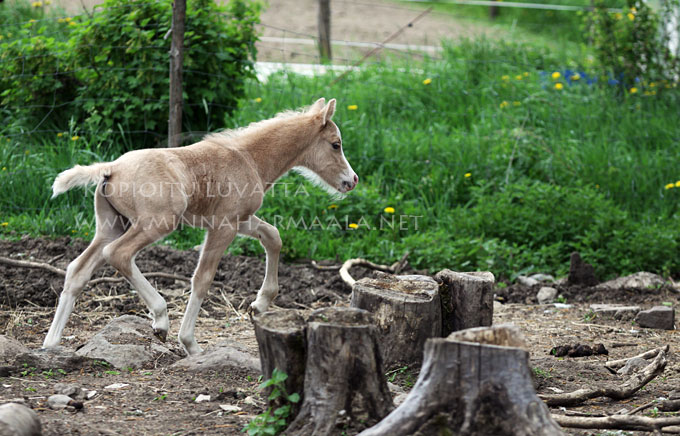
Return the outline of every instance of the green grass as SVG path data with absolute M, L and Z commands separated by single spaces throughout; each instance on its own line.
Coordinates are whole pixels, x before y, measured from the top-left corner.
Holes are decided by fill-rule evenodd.
M 304 185 L 303 192 L 283 194 L 280 189 L 268 195 L 258 215 L 279 226 L 284 243 L 284 259 L 364 257 L 389 264 L 409 250 L 411 263 L 418 268 L 466 270 L 489 269 L 502 278 L 512 278 L 520 272 L 541 271 L 562 274 L 567 270 L 570 251 L 579 250 L 587 262 L 593 262 L 602 277 L 642 270 L 676 275 L 680 270 L 677 203 L 680 199 L 680 189 L 664 189 L 664 185 L 679 180 L 680 126 L 677 122 L 678 89 L 642 87 L 636 95 L 611 87 L 551 79 L 552 71 L 565 71 L 569 58 L 543 47 L 475 41 L 449 46 L 439 59 L 369 68 L 333 84 L 333 76 L 308 78 L 278 73 L 265 84 L 251 83 L 237 113 L 226 123 L 229 128 L 273 116 L 276 112 L 312 103 L 319 96 L 338 98 L 339 106 L 335 118 L 342 131 L 346 156 L 362 180 L 356 190 L 342 200 L 332 198 L 297 175 L 286 176 L 281 182 Z M 18 238 L 21 234 L 93 236 L 91 197 L 78 190 L 49 201 L 51 180 L 58 172 L 75 164 L 113 158 L 118 138 L 99 144 L 96 133 L 79 134 L 76 126 L 64 127 L 65 135 L 18 135 L 0 139 L 0 180 L 1 236 Z M 201 230 L 185 229 L 168 237 L 173 246 L 188 247 L 201 242 Z M 254 241 L 238 239 L 230 251 L 249 254 L 262 252 Z M 310 227 L 317 216 L 321 225 L 304 230 L 300 220 Z M 387 206 L 396 209 L 393 214 L 383 211 Z M 348 223 L 360 224 L 357 229 L 349 229 Z M 554 89 L 557 82 L 563 83 L 563 90 Z M 400 229 L 398 217 L 406 217 Z

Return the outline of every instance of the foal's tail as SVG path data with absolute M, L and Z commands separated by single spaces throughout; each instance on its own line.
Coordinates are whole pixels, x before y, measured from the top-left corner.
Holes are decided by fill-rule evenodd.
M 77 165 L 70 169 L 62 172 L 56 177 L 52 187 L 53 193 L 52 198 L 53 198 L 77 186 L 85 186 L 98 183 L 102 178 L 110 176 L 111 172 L 111 163 L 97 163 L 89 166 L 83 166 Z

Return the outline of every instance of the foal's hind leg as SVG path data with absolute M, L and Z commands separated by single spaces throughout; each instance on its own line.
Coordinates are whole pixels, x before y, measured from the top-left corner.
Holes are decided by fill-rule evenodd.
M 280 251 L 282 247 L 282 242 L 278 230 L 273 226 L 260 219 L 253 215 L 248 221 L 239 225 L 239 233 L 258 239 L 266 251 L 266 270 L 264 280 L 255 300 L 249 307 L 259 313 L 265 312 L 278 293 L 279 288 L 278 283 L 278 267 Z
M 130 283 L 145 303 L 152 315 L 154 332 L 161 340 L 165 341 L 169 327 L 166 302 L 142 274 L 137 267 L 134 261 L 135 256 L 141 249 L 165 236 L 174 230 L 177 219 L 171 217 L 159 217 L 140 219 L 119 238 L 104 247 L 103 254 L 106 261 L 120 272 Z M 156 225 L 161 222 L 164 225 Z
M 221 258 L 228 245 L 233 241 L 236 233 L 234 229 L 230 228 L 223 229 L 214 229 L 208 230 L 196 270 L 192 279 L 192 292 L 184 315 L 179 333 L 179 340 L 186 350 L 189 355 L 197 354 L 202 351 L 195 338 L 194 330 L 196 321 L 200 307 L 211 285 Z
M 96 269 L 104 263 L 103 248 L 113 240 L 123 234 L 124 228 L 123 218 L 115 212 L 108 202 L 100 193 L 100 186 L 95 195 L 95 211 L 97 223 L 95 236 L 86 250 L 68 266 L 63 290 L 61 294 L 54 319 L 43 344 L 44 348 L 54 347 L 59 344 L 62 334 L 69 317 L 73 310 L 75 302 Z

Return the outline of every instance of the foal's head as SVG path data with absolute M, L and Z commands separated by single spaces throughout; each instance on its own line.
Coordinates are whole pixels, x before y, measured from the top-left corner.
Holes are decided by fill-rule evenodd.
M 301 157 L 302 167 L 296 168 L 309 177 L 309 170 L 315 175 L 314 180 L 320 178 L 323 184 L 335 191 L 343 194 L 354 189 L 358 182 L 358 177 L 344 155 L 341 134 L 338 127 L 331 119 L 335 112 L 336 100 L 332 99 L 326 104 L 323 97 L 312 105 L 308 112 L 312 117 L 316 130 L 310 146 L 306 149 Z

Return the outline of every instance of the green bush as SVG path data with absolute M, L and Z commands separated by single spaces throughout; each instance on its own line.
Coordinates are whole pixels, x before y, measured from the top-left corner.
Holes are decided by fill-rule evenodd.
M 107 0 L 91 19 L 86 19 L 77 26 L 70 41 L 75 56 L 86 68 L 78 75 L 81 85 L 78 95 L 79 106 L 86 112 L 82 116 L 89 124 L 117 130 L 119 125 L 127 132 L 153 132 L 157 138 L 165 138 L 167 130 L 169 88 L 168 67 L 171 38 L 167 36 L 171 23 L 172 12 L 171 1 L 150 2 L 134 0 Z M 187 8 L 183 84 L 185 102 L 184 129 L 204 131 L 223 125 L 225 114 L 232 112 L 243 92 L 245 78 L 252 77 L 256 35 L 254 27 L 258 20 L 259 5 L 239 0 L 220 5 L 210 0 L 188 0 Z
M 0 108 L 10 113 L 25 128 L 30 128 L 48 112 L 51 123 L 62 126 L 72 118 L 91 132 L 113 132 L 124 131 L 132 134 L 123 148 L 138 148 L 158 144 L 167 134 L 169 87 L 168 68 L 171 39 L 168 35 L 172 17 L 172 1 L 168 0 L 150 2 L 137 0 L 107 0 L 96 8 L 93 15 L 28 21 L 12 32 L 5 32 L 0 43 Z M 236 109 L 238 99 L 243 96 L 245 79 L 252 78 L 256 36 L 255 26 L 259 18 L 260 5 L 243 0 L 236 0 L 222 6 L 210 0 L 189 0 L 187 6 L 183 83 L 185 105 L 183 121 L 185 131 L 207 131 L 223 125 L 225 116 Z M 28 122 L 21 122 L 22 117 L 28 117 Z

